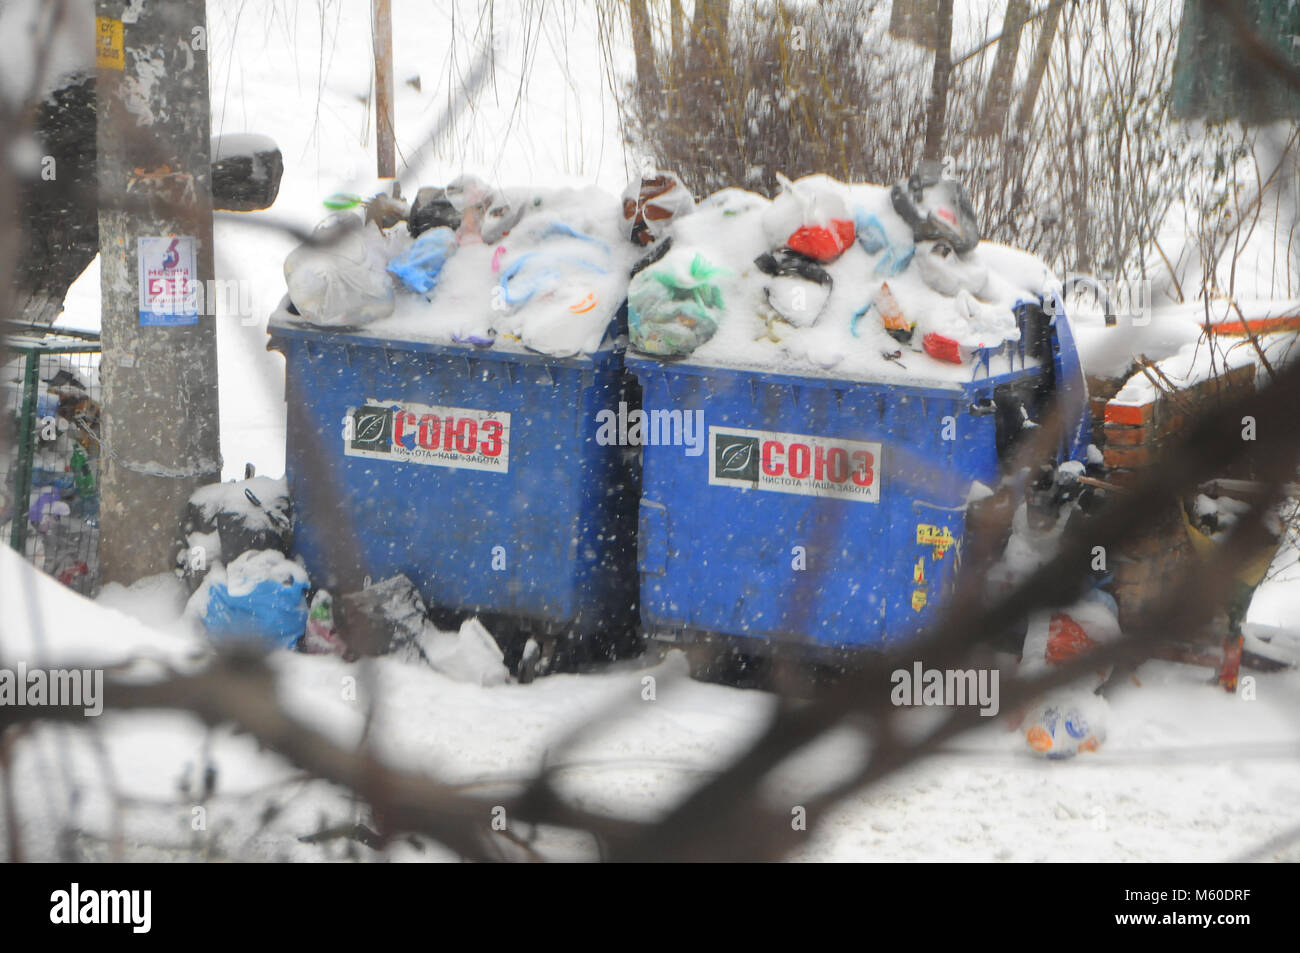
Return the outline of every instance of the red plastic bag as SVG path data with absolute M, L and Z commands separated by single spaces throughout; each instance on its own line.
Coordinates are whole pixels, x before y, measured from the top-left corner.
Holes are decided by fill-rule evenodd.
M 791 250 L 822 262 L 830 261 L 838 257 L 855 239 L 855 226 L 851 220 L 835 218 L 830 220 L 829 227 L 818 225 L 804 225 L 791 234 L 786 244 Z
M 794 183 L 778 173 L 777 178 L 783 190 L 763 213 L 764 232 L 773 249 L 783 245 L 793 251 L 820 262 L 829 262 L 841 254 L 855 241 L 856 229 L 841 186 L 823 176 L 811 176 Z
M 1073 618 L 1063 613 L 1052 615 L 1049 626 L 1049 634 L 1045 657 L 1048 664 L 1063 664 L 1096 647 L 1097 643 L 1087 635 L 1083 629 Z
M 957 341 L 946 336 L 935 333 L 927 333 L 923 339 L 923 345 L 925 352 L 935 359 L 957 364 L 963 364 L 963 358 Z

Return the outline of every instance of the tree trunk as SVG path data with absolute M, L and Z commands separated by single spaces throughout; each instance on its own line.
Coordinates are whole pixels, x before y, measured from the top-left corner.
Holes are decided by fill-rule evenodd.
M 1015 124 L 1016 131 L 1026 133 L 1032 120 L 1037 97 L 1050 60 L 1052 46 L 1065 0 L 1056 0 L 1043 18 L 1033 57 Z
M 1027 0 L 1009 0 L 992 68 L 990 74 L 976 134 L 982 137 L 995 136 L 1000 132 L 1007 116 L 1018 53 L 1026 18 L 1030 12 Z
M 688 54 L 688 70 L 693 77 L 706 73 L 718 78 L 727 61 L 727 40 L 729 24 L 729 0 L 696 0 L 691 30 L 692 36 Z
M 100 256 L 102 265 L 101 580 L 126 583 L 173 568 L 180 522 L 192 491 L 220 478 L 216 332 L 211 295 L 199 295 L 199 304 L 140 299 L 164 289 L 209 288 L 214 273 L 210 184 L 208 60 L 204 0 L 176 0 L 142 7 L 124 0 L 96 0 L 100 41 L 97 83 Z M 142 240 L 153 238 L 167 251 L 159 253 Z M 149 250 L 140 269 L 141 245 Z
M 20 240 L 14 286 L 16 296 L 14 314 L 20 321 L 38 324 L 51 324 L 62 310 L 67 291 L 98 252 L 98 224 L 94 198 L 96 186 L 95 80 L 88 78 L 59 89 L 35 107 L 33 133 L 49 166 L 43 164 L 37 175 L 19 183 L 18 199 Z
M 951 75 L 951 43 L 953 8 L 953 0 L 937 0 L 937 20 L 935 34 L 935 55 L 932 78 L 930 99 L 927 110 L 927 121 L 924 152 L 924 159 L 940 159 L 945 132 L 947 104 Z
M 636 73 L 635 79 L 637 95 L 643 104 L 651 104 L 661 96 L 661 85 L 655 64 L 652 28 L 646 0 L 629 0 L 629 15 Z
M 686 54 L 684 32 L 684 17 L 681 0 L 670 0 L 670 36 L 671 46 L 670 61 L 672 75 L 671 79 L 674 86 L 679 85 L 685 72 Z

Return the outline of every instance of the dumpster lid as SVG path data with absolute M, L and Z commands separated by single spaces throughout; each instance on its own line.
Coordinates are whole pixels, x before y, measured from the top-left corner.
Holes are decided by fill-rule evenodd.
M 298 318 L 281 308 L 271 319 L 276 327 L 306 322 L 342 331 L 350 316 L 371 312 L 371 316 L 356 323 L 366 334 L 396 344 L 457 345 L 570 358 L 607 349 L 612 327 L 621 313 L 630 269 L 642 251 L 622 236 L 622 203 L 598 188 L 491 189 L 481 183 L 477 201 L 512 223 L 504 234 L 489 225 L 470 226 L 480 205 L 469 208 L 459 231 L 434 227 L 413 238 L 402 224 L 383 233 L 350 212 L 340 213 L 317 226 L 321 236 L 340 234 L 332 243 L 299 246 L 285 262 L 286 278 Z
M 536 352 L 507 337 L 499 337 L 491 348 L 483 348 L 450 340 L 444 335 L 414 331 L 407 327 L 393 328 L 388 321 L 375 322 L 355 331 L 312 326 L 287 310 L 289 299 L 286 294 L 267 324 L 272 347 L 280 340 L 293 339 L 310 341 L 329 346 L 364 347 L 438 354 L 453 354 L 458 357 L 493 360 L 523 364 L 544 364 L 552 366 L 591 366 L 624 345 L 624 338 L 607 336 L 597 351 L 562 357 Z

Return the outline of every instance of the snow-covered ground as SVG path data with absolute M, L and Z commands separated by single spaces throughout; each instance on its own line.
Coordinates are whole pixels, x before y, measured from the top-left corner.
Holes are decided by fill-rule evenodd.
M 1209 670 L 1151 661 L 1111 699 L 1110 738 L 1100 751 L 1064 763 L 1036 759 L 1001 717 L 885 783 L 846 799 L 825 818 L 816 818 L 798 860 L 1161 860 L 1300 859 L 1300 843 L 1272 850 L 1265 845 L 1300 823 L 1300 672 L 1257 675 L 1254 702 L 1208 686 Z M 287 710 L 342 744 L 358 743 L 371 701 L 375 702 L 374 747 L 389 762 L 483 792 L 509 792 L 543 762 L 559 766 L 560 792 L 583 807 L 640 818 L 655 817 L 724 766 L 763 726 L 774 707 L 773 695 L 690 681 L 681 655 L 595 674 L 550 676 L 530 685 L 479 686 L 451 680 L 422 665 L 380 659 L 368 673 L 333 658 L 279 652 L 272 659 Z M 26 856 L 45 859 L 60 857 L 59 831 L 71 820 L 80 832 L 66 849 L 90 859 L 194 857 L 309 860 L 344 857 L 349 840 L 307 845 L 301 835 L 369 818 L 330 784 L 304 781 L 291 766 L 226 728 L 209 733 L 190 715 L 104 714 L 86 730 L 45 727 L 16 745 L 12 774 Z M 5 551 L 0 554 L 0 590 L 7 608 L 1 643 L 6 663 L 105 665 L 139 656 L 133 672 L 156 675 L 162 662 L 185 668 L 204 645 L 178 621 L 184 595 L 167 576 L 105 591 L 97 606 L 62 588 Z M 768 796 L 795 805 L 862 756 L 859 744 L 846 734 L 803 753 L 784 765 Z M 536 847 L 549 859 L 593 857 L 588 839 L 562 831 L 542 831 Z M 387 854 L 394 859 L 451 859 L 443 848 L 399 842 Z M 594 722 L 602 726 L 573 750 L 556 750 L 560 738 Z M 216 769 L 214 793 L 200 801 L 196 792 L 209 759 Z M 656 676 L 656 700 L 643 701 L 644 676 Z M 346 677 L 357 676 L 357 700 L 344 698 Z M 206 809 L 205 831 L 192 830 L 198 805 Z M 379 852 L 352 844 L 362 859 L 380 859 Z

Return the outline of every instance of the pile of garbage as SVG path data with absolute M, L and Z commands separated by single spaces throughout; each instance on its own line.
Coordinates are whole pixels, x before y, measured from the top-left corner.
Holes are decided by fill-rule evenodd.
M 328 590 L 313 586 L 301 559 L 288 557 L 292 541 L 293 511 L 286 481 L 250 475 L 247 479 L 204 486 L 191 495 L 183 528 L 184 543 L 177 555 L 177 572 L 191 591 L 184 615 L 200 624 L 214 643 L 242 642 L 266 649 L 295 649 L 309 654 L 334 655 L 353 660 L 365 656 L 386 655 L 428 666 L 456 680 L 485 685 L 502 684 L 509 678 L 502 653 L 492 636 L 476 618 L 467 619 L 456 633 L 441 631 L 433 624 L 418 592 L 407 577 L 399 575 L 364 585 L 335 599 Z
M 525 348 L 560 357 L 594 352 L 618 330 L 610 327 L 625 298 L 628 272 L 636 252 L 622 237 L 618 200 L 597 189 L 494 189 L 475 177 L 463 175 L 444 188 L 422 188 L 408 205 L 395 185 L 393 195 L 377 195 L 366 204 L 364 217 L 356 210 L 338 210 L 318 226 L 311 242 L 293 251 L 284 263 L 288 295 L 274 321 L 339 330 L 367 329 L 387 335 L 490 348 L 496 346 Z
M 302 636 L 307 622 L 308 575 L 301 564 L 288 558 L 292 539 L 292 512 L 286 480 L 252 476 L 247 479 L 202 487 L 191 494 L 182 531 L 184 545 L 176 555 L 177 571 L 192 593 L 185 614 L 199 618 L 213 640 L 254 639 L 276 647 L 293 647 Z
M 1088 468 L 1075 460 L 1055 466 L 1044 464 L 1025 488 L 1024 497 L 1015 507 L 1002 559 L 991 568 L 986 578 L 991 597 L 1000 598 L 1056 557 L 1067 538 L 1085 533 L 1100 503 L 1096 490 L 1084 480 Z M 1012 635 L 1023 638 L 1018 676 L 1030 679 L 1116 641 L 1121 635 L 1116 599 L 1107 590 L 1113 575 L 1101 564 L 1093 563 L 1091 578 L 1078 599 L 1069 605 L 1033 612 Z M 1031 753 L 1050 759 L 1065 759 L 1097 750 L 1106 739 L 1109 708 L 1103 689 L 1114 668 L 1104 665 L 1070 683 L 1045 693 L 1012 717 Z
M 782 191 L 774 200 L 736 189 L 725 189 L 692 206 L 680 199 L 661 223 L 661 236 L 628 287 L 631 346 L 641 353 L 714 365 L 844 375 L 970 379 L 972 362 L 1020 338 L 1014 309 L 1023 302 L 1036 304 L 1058 287 L 1046 265 L 1029 254 L 982 241 L 976 219 L 961 184 L 943 176 L 939 163 L 924 162 L 910 178 L 891 187 L 848 185 L 818 174 L 792 182 L 780 176 Z
M 100 385 L 92 369 L 59 357 L 49 376 L 38 379 L 35 397 L 30 493 L 24 501 L 17 486 L 20 450 L 18 440 L 10 440 L 0 456 L 0 535 L 7 543 L 13 534 L 13 520 L 27 520 L 26 554 L 35 566 L 58 579 L 63 584 L 85 594 L 91 590 L 96 576 L 99 504 L 97 473 L 99 456 Z M 8 430 L 12 434 L 20 433 L 18 415 L 22 405 L 20 360 L 6 367 L 4 404 L 13 410 Z
M 630 345 L 643 355 L 727 366 L 845 375 L 970 379 L 971 364 L 1019 338 L 1015 307 L 1040 302 L 1059 287 L 1044 262 L 1027 253 L 982 241 L 976 218 L 960 182 L 944 176 L 939 163 L 923 162 L 911 177 L 890 187 L 844 184 L 819 174 L 783 184 L 775 200 L 737 189 L 722 190 L 697 203 L 676 174 L 649 169 L 630 184 L 618 201 L 599 190 L 497 190 L 469 175 L 441 188 L 423 188 L 408 205 L 397 187 L 366 202 L 364 220 L 358 210 L 337 211 L 318 227 L 314 242 L 296 249 L 284 263 L 288 292 L 276 321 L 476 346 L 519 347 L 555 356 L 592 353 L 620 333 L 612 322 L 626 299 Z

